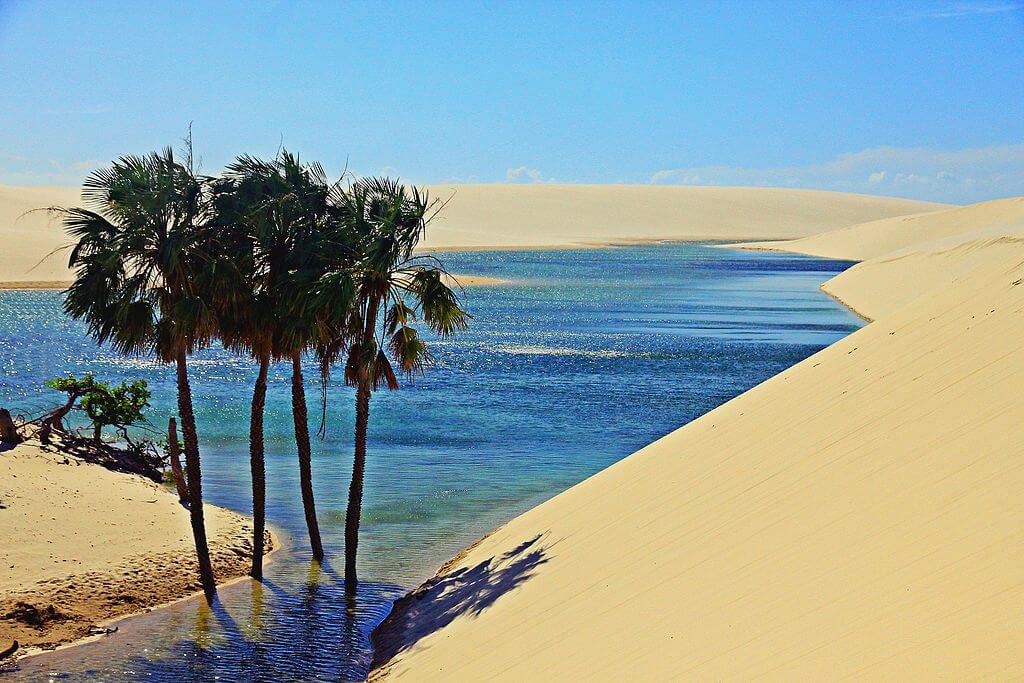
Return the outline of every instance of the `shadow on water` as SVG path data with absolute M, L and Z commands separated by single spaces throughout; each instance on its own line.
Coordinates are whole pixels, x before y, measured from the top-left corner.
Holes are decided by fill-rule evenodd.
M 371 668 L 384 664 L 402 652 L 411 648 L 419 641 L 464 615 L 477 616 L 493 605 L 499 598 L 519 587 L 533 576 L 537 568 L 549 561 L 549 551 L 556 543 L 544 543 L 545 534 L 540 534 L 523 542 L 511 551 L 482 561 L 471 567 L 463 567 L 437 577 L 407 596 L 395 602 L 395 609 L 373 634 L 374 653 Z
M 217 600 L 211 607 L 201 603 L 195 607 L 195 624 L 188 638 L 164 648 L 159 658 L 148 652 L 129 663 L 133 679 L 168 681 L 201 681 L 231 678 L 245 671 L 244 681 L 284 681 L 307 680 L 364 681 L 369 669 L 368 633 L 390 607 L 390 602 L 381 596 L 395 595 L 399 587 L 371 582 L 363 583 L 356 594 L 347 593 L 343 583 L 313 560 L 304 579 L 289 590 L 272 581 L 254 582 L 244 597 L 234 592 L 224 602 Z M 354 652 L 367 652 L 363 658 L 352 658 Z
M 12 680 L 200 681 L 221 680 L 268 681 L 364 681 L 370 668 L 370 632 L 390 611 L 392 599 L 405 591 L 402 586 L 374 581 L 362 582 L 355 594 L 346 590 L 343 579 L 329 566 L 310 561 L 304 571 L 292 572 L 263 582 L 245 581 L 220 590 L 212 606 L 200 598 L 178 603 L 125 626 L 119 634 L 81 647 L 31 658 L 15 665 Z M 112 669 L 109 655 L 127 650 L 133 653 Z M 177 632 L 181 636 L 174 641 L 165 640 L 167 632 Z M 170 622 L 178 625 L 173 631 L 166 628 Z

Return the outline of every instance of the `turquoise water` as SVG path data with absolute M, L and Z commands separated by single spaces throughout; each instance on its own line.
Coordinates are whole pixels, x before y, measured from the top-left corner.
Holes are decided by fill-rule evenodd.
M 340 578 L 344 511 L 351 462 L 353 394 L 339 382 L 330 388 L 327 439 L 314 442 L 314 479 L 328 562 L 322 568 L 311 562 L 306 547 L 291 426 L 289 368 L 276 366 L 271 373 L 267 409 L 268 517 L 290 545 L 271 562 L 263 587 L 245 581 L 225 589 L 212 611 L 196 599 L 126 622 L 118 635 L 90 645 L 29 659 L 11 679 L 194 680 L 357 680 L 365 676 L 370 657 L 368 633 L 388 612 L 391 601 L 430 576 L 440 563 L 499 524 L 709 410 L 856 329 L 860 321 L 817 289 L 821 283 L 850 264 L 797 256 L 724 250 L 696 243 L 559 251 L 446 253 L 444 258 L 451 271 L 501 277 L 510 284 L 466 290 L 474 320 L 471 331 L 457 340 L 433 343 L 435 363 L 422 378 L 394 393 L 380 392 L 372 400 L 367 481 L 360 555 L 362 585 L 354 600 L 346 600 Z M 123 359 L 89 342 L 81 326 L 60 314 L 60 295 L 52 292 L 0 292 L 0 405 L 36 412 L 60 397 L 39 387 L 48 376 L 92 370 L 106 379 L 145 378 L 154 392 L 153 424 L 165 426 L 174 400 L 172 369 L 141 359 Z M 248 361 L 212 348 L 192 360 L 193 384 L 203 453 L 206 495 L 211 502 L 247 513 L 250 503 L 246 422 L 254 369 Z M 312 364 L 306 373 L 312 416 L 321 390 Z

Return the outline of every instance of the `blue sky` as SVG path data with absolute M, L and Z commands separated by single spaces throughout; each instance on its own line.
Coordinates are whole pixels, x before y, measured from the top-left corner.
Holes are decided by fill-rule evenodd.
M 142 152 L 181 140 L 190 122 L 205 171 L 215 171 L 240 152 L 272 155 L 281 143 L 333 171 L 396 174 L 412 182 L 550 182 L 724 184 L 810 187 L 965 202 L 1024 193 L 1024 1 L 968 0 L 957 2 L 659 2 L 178 3 L 36 2 L 0 0 L 0 182 L 15 184 L 74 184 L 91 169 L 123 153 Z

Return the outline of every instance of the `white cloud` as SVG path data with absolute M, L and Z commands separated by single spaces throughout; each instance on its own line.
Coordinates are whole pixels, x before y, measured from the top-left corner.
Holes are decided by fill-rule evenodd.
M 935 4 L 930 7 L 901 14 L 895 18 L 905 20 L 942 19 L 1018 12 L 1024 11 L 1024 3 L 1007 0 L 979 0 L 975 1 L 945 2 Z
M 794 187 L 904 196 L 937 201 L 972 202 L 999 197 L 1024 195 L 1024 143 L 949 151 L 920 148 L 882 147 L 842 154 L 824 163 L 794 167 L 753 168 L 729 166 L 712 166 L 659 170 L 650 175 L 650 182 L 670 184 L 768 186 Z
M 544 177 L 541 171 L 521 165 L 520 167 L 507 169 L 506 176 L 507 182 L 531 182 L 535 183 L 546 182 L 553 182 L 553 179 Z

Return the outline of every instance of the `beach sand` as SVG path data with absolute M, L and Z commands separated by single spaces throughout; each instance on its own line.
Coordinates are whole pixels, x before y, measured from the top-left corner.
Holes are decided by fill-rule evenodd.
M 371 680 L 635 680 L 1006 679 L 1024 676 L 1024 495 L 1024 406 L 1019 392 L 1024 381 L 1024 201 L 1015 199 L 889 222 L 885 231 L 876 223 L 772 248 L 817 253 L 827 243 L 829 257 L 870 258 L 826 284 L 824 288 L 875 322 L 499 528 L 441 569 L 436 577 L 400 603 L 373 636 L 378 646 Z
M 0 648 L 16 639 L 25 647 L 51 647 L 87 636 L 90 626 L 178 599 L 200 590 L 188 512 L 170 490 L 143 477 L 115 472 L 31 440 L 0 453 L 0 539 L 4 539 L 0 565 Z M 215 571 L 220 582 L 246 575 L 250 567 L 252 526 L 250 518 L 208 504 L 205 516 Z M 6 616 L 18 610 L 20 602 L 44 611 L 52 605 L 57 613 L 37 627 Z M 271 547 L 279 546 L 277 539 L 270 536 Z
M 946 205 L 901 199 L 788 189 L 690 187 L 639 185 L 487 185 L 436 185 L 427 187 L 432 196 L 449 202 L 428 230 L 423 249 L 482 248 L 550 248 L 560 246 L 593 246 L 626 241 L 705 238 L 737 240 L 800 237 L 869 220 L 946 208 Z M 44 212 L 25 213 L 40 207 L 80 205 L 77 188 L 0 186 L 0 281 L 8 290 L 25 281 L 56 283 L 69 281 L 67 241 L 58 220 Z
M 868 318 L 878 318 L 936 289 L 957 283 L 976 269 L 990 266 L 1000 254 L 1006 253 L 1010 259 L 1021 250 L 1018 231 L 1024 231 L 1024 197 L 983 203 L 933 214 L 932 219 L 943 228 L 931 234 L 942 234 L 934 240 L 926 231 L 919 242 L 908 246 L 905 239 L 897 238 L 891 242 L 899 247 L 890 251 L 881 243 L 876 255 L 840 274 L 823 285 L 824 290 Z M 801 252 L 806 246 L 800 241 L 791 244 L 791 250 Z M 948 229 L 952 220 L 963 230 L 958 233 Z M 872 223 L 863 227 L 875 231 L 876 225 Z

